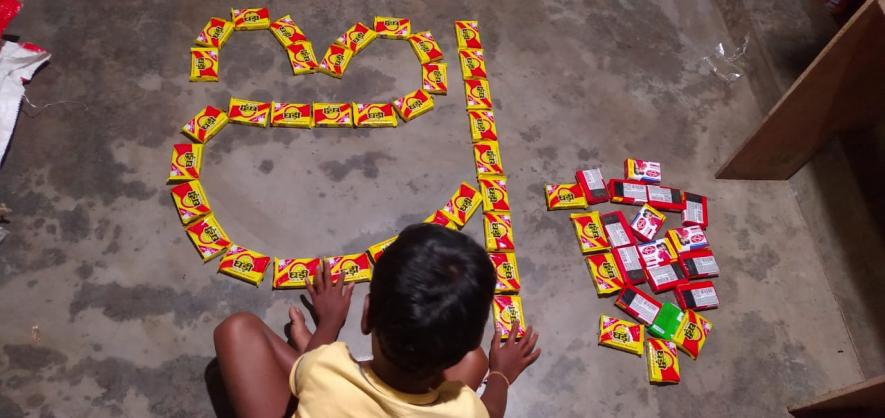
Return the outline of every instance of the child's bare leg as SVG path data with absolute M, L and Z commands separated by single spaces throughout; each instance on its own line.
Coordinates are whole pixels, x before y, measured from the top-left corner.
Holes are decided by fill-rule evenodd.
M 276 334 L 254 314 L 241 312 L 232 315 L 226 319 L 215 329 L 214 338 L 216 351 L 223 382 L 230 401 L 238 417 L 278 417 L 289 416 L 297 402 L 290 392 L 288 379 L 290 370 L 300 353 Z
M 481 346 L 467 353 L 461 361 L 443 372 L 444 379 L 447 381 L 460 381 L 475 390 L 478 388 L 488 371 L 488 358 Z

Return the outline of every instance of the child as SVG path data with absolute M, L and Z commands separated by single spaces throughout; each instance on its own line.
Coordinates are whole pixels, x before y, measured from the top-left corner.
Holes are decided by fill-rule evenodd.
M 495 285 L 495 273 L 486 252 L 466 235 L 432 224 L 418 224 L 406 228 L 378 261 L 362 311 L 361 329 L 364 334 L 371 334 L 373 360 L 355 362 L 345 343 L 336 341 L 347 315 L 354 284 L 344 285 L 324 271 L 322 277 L 308 287 L 316 321 L 316 330 L 312 333 L 307 329 L 303 315 L 297 308 L 290 308 L 290 343 L 286 343 L 256 316 L 246 313 L 233 314 L 215 329 L 215 345 L 224 385 L 237 415 L 243 417 L 282 417 L 294 413 L 294 417 L 386 417 L 390 416 L 431 417 L 503 417 L 507 399 L 507 390 L 525 368 L 539 357 L 541 349 L 535 349 L 538 336 L 529 326 L 524 338 L 500 344 L 500 332 L 496 329 L 488 359 L 481 350 L 480 343 L 489 314 Z M 474 391 L 486 375 L 487 383 L 482 399 Z M 520 324 L 513 322 L 514 335 Z

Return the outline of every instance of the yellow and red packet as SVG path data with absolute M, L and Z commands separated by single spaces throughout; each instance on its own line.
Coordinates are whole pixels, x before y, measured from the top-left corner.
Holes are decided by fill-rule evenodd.
M 433 109 L 434 105 L 433 97 L 422 89 L 417 89 L 401 97 L 394 100 L 393 105 L 397 112 L 403 120 L 407 122 Z
M 341 78 L 343 75 L 354 53 L 349 49 L 337 44 L 332 44 L 326 52 L 319 64 L 318 71 L 336 78 Z
M 286 259 L 274 258 L 273 289 L 299 289 L 306 288 L 308 282 L 313 283 L 316 279 L 319 273 L 319 268 L 322 261 L 318 258 L 298 258 Z
M 463 182 L 459 185 L 458 189 L 441 209 L 443 213 L 460 227 L 464 226 L 477 209 L 481 203 L 479 192 L 469 184 Z
M 678 348 L 687 354 L 693 359 L 697 358 L 712 328 L 712 324 L 693 310 L 685 310 L 682 322 L 673 338 L 673 342 L 678 346 Z
M 204 144 L 210 140 L 214 136 L 228 123 L 229 119 L 225 112 L 212 106 L 206 106 L 182 127 L 182 132 L 195 141 Z
M 231 8 L 231 15 L 235 30 L 255 30 L 268 29 L 271 25 L 268 8 L 247 8 L 243 9 Z
M 489 257 L 495 269 L 496 275 L 496 281 L 495 294 L 501 294 L 519 293 L 521 287 L 515 253 L 489 253 Z
M 174 144 L 171 162 L 170 173 L 168 179 L 169 182 L 178 182 L 194 180 L 199 180 L 202 161 L 203 144 L 189 144 Z
M 478 179 L 480 187 L 480 192 L 483 200 L 483 212 L 496 211 L 510 211 L 508 192 L 506 182 L 506 176 L 490 175 Z
M 287 46 L 286 47 L 287 55 L 294 75 L 310 74 L 316 72 L 319 67 L 319 64 L 316 59 L 311 42 L 298 42 Z
M 475 166 L 478 178 L 485 177 L 491 175 L 504 175 L 504 171 L 502 163 L 500 150 L 497 141 L 480 141 L 474 144 L 474 154 Z
M 487 252 L 514 252 L 514 241 L 513 237 L 511 216 L 509 212 L 485 212 L 484 217 L 485 243 Z
M 232 243 L 213 215 L 209 214 L 193 224 L 186 228 L 186 232 L 200 255 L 203 261 L 206 262 L 216 257 L 225 251 Z
M 437 42 L 429 30 L 422 32 L 413 34 L 407 38 L 411 46 L 418 58 L 421 64 L 438 61 L 443 59 L 443 53 Z
M 459 20 L 455 22 L 455 30 L 458 48 L 459 50 L 468 49 L 481 49 L 482 46 L 480 38 L 478 21 L 472 20 Z
M 450 218 L 441 210 L 437 210 L 423 221 L 423 223 L 429 223 L 433 224 L 440 225 L 449 229 L 454 230 L 459 230 L 460 226 Z
M 569 215 L 575 228 L 576 234 L 582 254 L 586 254 L 610 249 L 610 244 L 605 235 L 598 211 L 584 213 L 576 213 Z
M 379 103 L 373 104 L 357 103 L 353 103 L 353 114 L 355 127 L 360 128 L 397 127 L 398 124 L 393 105 L 389 103 Z
M 293 44 L 308 41 L 307 37 L 298 25 L 293 20 L 290 15 L 285 15 L 270 24 L 270 29 L 274 36 L 280 43 L 285 48 Z
M 461 66 L 462 76 L 463 80 L 482 80 L 487 79 L 487 73 L 484 55 L 484 51 L 480 49 L 463 49 L 459 51 L 459 57 Z
M 466 108 L 468 110 L 491 110 L 493 105 L 492 102 L 492 98 L 489 84 L 487 80 L 465 80 L 464 84 L 465 86 Z
M 422 89 L 428 93 L 442 95 L 446 95 L 448 90 L 447 83 L 447 64 L 443 62 L 435 62 L 431 63 L 422 64 Z
M 384 252 L 398 237 L 397 235 L 372 245 L 368 247 L 367 252 L 369 256 L 373 263 L 377 263 L 379 259 Z
M 233 32 L 234 24 L 221 18 L 213 17 L 209 21 L 198 35 L 195 41 L 196 44 L 204 47 L 220 49 L 227 41 Z
M 619 292 L 624 286 L 623 280 L 614 258 L 610 252 L 607 251 L 602 253 L 592 254 L 584 258 L 592 277 L 597 294 L 601 296 Z
M 572 183 L 566 183 L 564 184 L 549 184 L 545 186 L 545 191 L 547 206 L 548 210 L 577 209 L 582 209 L 587 208 L 588 204 L 586 198 L 580 185 Z
M 507 340 L 511 337 L 511 330 L 513 326 L 513 320 L 519 320 L 519 326 L 514 337 L 520 339 L 525 336 L 526 330 L 524 315 L 524 311 L 521 297 L 517 295 L 495 295 L 493 299 L 493 310 L 496 329 L 500 332 L 502 341 Z
M 269 119 L 269 115 L 271 107 L 271 103 L 245 100 L 232 97 L 229 102 L 228 117 L 230 122 L 245 125 L 260 127 L 266 127 Z
M 216 82 L 219 78 L 219 63 L 218 48 L 195 47 L 191 49 L 191 58 L 190 81 L 195 82 Z
M 181 221 L 183 225 L 187 225 L 212 212 L 203 190 L 198 180 L 194 180 L 177 185 L 170 190 Z
M 486 141 L 497 141 L 498 138 L 494 113 L 490 110 L 476 110 L 474 111 L 469 111 L 468 114 L 471 132 L 471 138 L 473 142 Z
M 365 252 L 360 253 L 338 256 L 328 257 L 324 259 L 324 267 L 329 269 L 331 279 L 334 284 L 337 280 L 343 272 L 345 283 L 358 282 L 367 282 L 372 280 L 372 269 L 369 255 Z
M 676 345 L 670 341 L 654 338 L 648 338 L 646 348 L 649 381 L 652 383 L 678 383 L 680 380 L 680 375 Z
M 312 107 L 310 103 L 304 104 L 271 102 L 271 125 L 275 127 L 308 128 L 313 128 Z
M 373 23 L 374 30 L 378 35 L 380 37 L 390 39 L 407 39 L 411 34 L 411 23 L 409 19 L 405 18 L 378 16 L 375 16 Z
M 353 127 L 352 106 L 350 103 L 320 103 L 318 102 L 313 104 L 313 120 L 314 126 L 321 127 Z
M 361 22 L 357 22 L 345 32 L 337 38 L 336 37 L 335 43 L 344 47 L 350 50 L 355 54 L 357 54 L 367 47 L 370 43 L 378 37 L 377 32 Z
M 254 285 L 257 287 L 261 282 L 267 269 L 271 263 L 271 258 L 263 254 L 234 244 L 230 248 L 222 258 L 219 265 L 218 272 L 228 275 Z
M 634 354 L 641 357 L 644 350 L 644 326 L 639 324 L 602 314 L 600 315 L 598 344 L 604 346 Z

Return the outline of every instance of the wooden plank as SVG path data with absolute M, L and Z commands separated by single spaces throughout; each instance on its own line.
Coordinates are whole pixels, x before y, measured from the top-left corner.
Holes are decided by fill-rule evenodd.
M 885 46 L 885 0 L 868 0 L 838 33 L 800 76 L 765 119 L 757 130 L 716 174 L 719 179 L 734 179 L 786 180 L 807 162 L 820 147 L 835 134 L 868 128 L 883 118 L 881 111 L 885 106 Z
M 825 394 L 805 404 L 788 408 L 790 413 L 799 418 L 826 416 L 849 416 L 848 412 L 851 412 L 850 416 L 881 416 L 885 411 L 885 375 L 883 375 Z

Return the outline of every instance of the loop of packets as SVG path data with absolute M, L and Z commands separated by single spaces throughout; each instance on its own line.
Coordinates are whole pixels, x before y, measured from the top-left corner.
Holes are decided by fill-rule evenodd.
M 320 61 L 316 59 L 311 42 L 289 14 L 271 22 L 267 8 L 231 9 L 231 22 L 213 16 L 196 38 L 197 47 L 191 48 L 190 82 L 213 82 L 219 80 L 219 68 L 220 50 L 234 31 L 270 30 L 286 52 L 294 75 L 304 75 L 318 72 L 341 79 L 352 59 L 377 38 L 407 40 L 418 58 L 422 69 L 422 83 L 421 87 L 388 103 L 301 103 L 261 102 L 232 98 L 225 118 L 220 117 L 221 111 L 210 106 L 203 110 L 196 118 L 207 112 L 212 114 L 216 124 L 223 125 L 227 121 L 266 128 L 268 122 L 275 127 L 313 128 L 318 127 L 355 127 L 359 128 L 396 127 L 398 123 L 396 113 L 405 123 L 432 110 L 434 106 L 433 94 L 444 95 L 448 92 L 447 64 L 442 62 L 443 54 L 433 35 L 428 31 L 412 34 L 410 19 L 376 16 L 373 29 L 360 22 L 353 25 L 332 43 Z M 195 124 L 212 136 L 211 128 L 204 124 Z M 471 60 L 470 65 L 485 65 L 481 61 Z
M 397 237 L 392 237 L 370 246 L 365 252 L 321 258 L 287 258 L 271 257 L 235 244 L 214 217 L 205 193 L 199 182 L 204 144 L 229 122 L 265 126 L 269 115 L 271 125 L 292 127 L 337 126 L 396 126 L 396 118 L 390 124 L 372 124 L 379 120 L 389 120 L 394 110 L 406 121 L 428 111 L 419 103 L 433 103 L 430 94 L 447 94 L 446 64 L 441 62 L 442 53 L 429 31 L 411 35 L 409 19 L 376 17 L 373 30 L 360 23 L 353 26 L 332 45 L 320 63 L 313 62 L 311 44 L 288 15 L 270 24 L 267 9 L 232 9 L 232 22 L 212 18 L 196 41 L 205 48 L 193 48 L 192 81 L 217 81 L 217 52 L 234 30 L 270 29 L 287 50 L 296 75 L 317 71 L 337 77 L 342 75 L 351 57 L 377 37 L 408 40 L 421 61 L 424 75 L 422 88 L 392 103 L 372 105 L 351 104 L 352 124 L 339 124 L 348 113 L 347 104 L 294 104 L 250 102 L 232 98 L 228 114 L 209 105 L 186 124 L 181 130 L 196 143 L 174 144 L 169 180 L 174 186 L 171 193 L 188 236 L 205 262 L 221 256 L 219 272 L 258 286 L 271 268 L 273 289 L 299 289 L 316 280 L 322 266 L 329 270 L 334 281 L 342 277 L 344 282 L 364 282 L 372 280 L 372 266 Z M 496 326 L 504 339 L 509 339 L 513 319 L 519 319 L 520 326 L 515 337 L 520 339 L 525 333 L 524 313 L 519 293 L 521 286 L 516 260 L 509 199 L 501 156 L 491 96 L 477 21 L 462 20 L 454 22 L 466 98 L 466 104 L 479 189 L 464 181 L 444 205 L 423 221 L 459 231 L 482 205 L 486 249 L 495 268 L 497 278 L 493 308 Z

